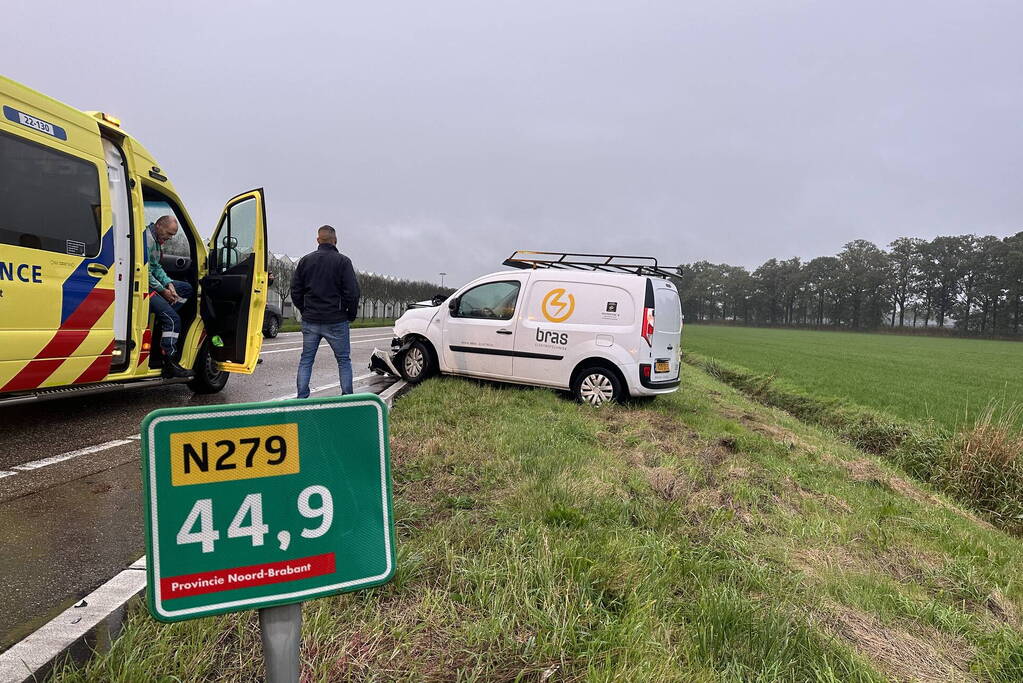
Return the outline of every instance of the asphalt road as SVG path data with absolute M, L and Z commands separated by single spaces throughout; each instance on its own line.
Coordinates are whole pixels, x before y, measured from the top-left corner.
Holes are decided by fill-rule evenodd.
M 142 418 L 156 408 L 258 401 L 291 397 L 295 395 L 295 374 L 301 346 L 301 333 L 281 333 L 276 339 L 264 340 L 262 362 L 252 376 L 233 375 L 222 393 L 203 396 L 195 395 L 183 384 L 131 389 L 4 408 L 0 408 L 0 652 L 90 592 L 144 554 L 138 431 Z M 387 348 L 391 337 L 391 327 L 352 330 L 352 356 L 356 390 L 379 393 L 394 381 L 371 373 L 366 369 L 373 347 Z M 339 394 L 337 365 L 326 343 L 319 349 L 310 386 L 314 396 Z

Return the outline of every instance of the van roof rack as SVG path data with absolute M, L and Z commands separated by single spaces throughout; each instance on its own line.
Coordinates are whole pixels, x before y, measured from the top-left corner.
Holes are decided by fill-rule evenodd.
M 655 257 L 559 252 L 549 252 L 517 250 L 502 265 L 523 269 L 536 269 L 541 268 L 571 270 L 588 270 L 651 276 L 666 278 L 681 276 L 680 268 L 660 267 Z

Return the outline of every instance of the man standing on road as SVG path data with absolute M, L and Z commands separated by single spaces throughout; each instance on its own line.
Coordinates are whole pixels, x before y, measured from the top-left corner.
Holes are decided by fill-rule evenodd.
M 191 377 L 192 373 L 180 366 L 175 357 L 176 347 L 181 330 L 181 319 L 177 312 L 194 292 L 190 283 L 170 279 L 162 265 L 163 245 L 177 233 L 179 228 L 177 219 L 170 215 L 164 215 L 157 219 L 147 234 L 150 296 L 150 307 L 161 326 L 160 346 L 163 354 L 162 373 L 164 377 L 173 378 Z
M 313 364 L 321 339 L 326 339 L 337 360 L 342 394 L 353 394 L 353 376 L 350 355 L 349 322 L 356 320 L 360 291 L 351 260 L 337 250 L 336 230 L 328 224 L 319 228 L 317 235 L 318 249 L 301 258 L 294 273 L 291 290 L 291 298 L 302 317 L 303 346 L 297 374 L 297 398 L 308 398 L 310 393 L 309 385 Z

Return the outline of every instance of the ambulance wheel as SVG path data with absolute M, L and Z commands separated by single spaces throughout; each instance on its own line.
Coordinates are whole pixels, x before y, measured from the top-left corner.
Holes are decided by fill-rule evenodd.
M 435 372 L 436 366 L 432 353 L 426 344 L 421 341 L 415 341 L 401 356 L 399 369 L 404 380 L 412 384 L 417 384 L 430 376 Z
M 275 316 L 271 315 L 269 319 L 264 323 L 263 336 L 266 338 L 276 338 L 278 335 L 280 327 L 280 320 Z
M 621 382 L 614 372 L 598 366 L 586 368 L 578 372 L 572 384 L 572 394 L 579 402 L 590 405 L 597 406 L 607 403 L 620 401 L 622 394 Z
M 220 369 L 209 351 L 209 343 L 205 342 L 197 355 L 193 370 L 196 376 L 188 383 L 189 389 L 198 394 L 210 394 L 217 393 L 223 389 L 229 379 L 229 373 Z

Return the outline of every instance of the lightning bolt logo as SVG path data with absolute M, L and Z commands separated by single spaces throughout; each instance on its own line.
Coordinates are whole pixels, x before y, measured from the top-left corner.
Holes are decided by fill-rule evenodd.
M 554 323 L 564 322 L 573 314 L 575 306 L 575 300 L 572 294 L 566 294 L 566 290 L 562 288 L 557 288 L 548 292 L 544 297 L 542 303 L 542 313 L 547 320 Z

